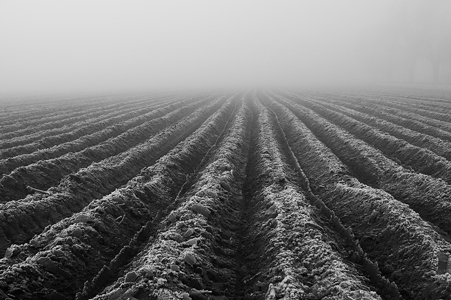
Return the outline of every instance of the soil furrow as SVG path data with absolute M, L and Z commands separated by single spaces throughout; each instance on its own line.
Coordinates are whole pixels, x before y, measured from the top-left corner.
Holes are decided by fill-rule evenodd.
M 440 178 L 449 184 L 451 183 L 451 163 L 446 159 L 424 148 L 415 146 L 405 141 L 392 136 L 371 127 L 362 122 L 353 119 L 344 114 L 340 113 L 339 109 L 329 109 L 327 105 L 323 106 L 318 105 L 310 101 L 302 101 L 303 105 L 311 109 L 323 117 L 327 120 L 344 129 L 356 137 L 364 141 L 375 148 L 379 150 L 389 158 L 396 161 L 400 164 L 407 168 L 411 168 L 417 172 L 432 176 L 436 178 Z
M 0 116 L 0 155 L 12 155 L 0 161 L 0 214 L 0 263 L 0 299 L 21 300 L 41 299 L 46 300 L 140 300 L 163 299 L 205 300 L 248 299 L 339 299 L 420 300 L 451 299 L 451 149 L 451 120 L 447 113 L 450 108 L 448 91 L 440 88 L 386 87 L 344 88 L 289 90 L 208 91 L 169 93 L 42 97 L 6 99 Z
M 36 122 L 32 122 L 25 125 L 26 127 L 22 129 L 15 128 L 15 126 L 5 126 L 6 128 L 2 129 L 8 131 L 3 133 L 3 139 L 10 139 L 15 137 L 19 137 L 26 134 L 31 134 L 35 132 L 60 127 L 70 126 L 72 124 L 86 119 L 92 117 L 97 117 L 103 114 L 105 109 L 108 110 L 112 106 L 121 106 L 123 103 L 115 104 L 108 104 L 108 102 L 104 104 L 95 105 L 98 107 L 86 107 L 85 105 L 84 110 L 73 112 L 70 108 L 67 113 L 62 112 L 54 117 L 42 119 L 37 120 Z
M 303 170 L 293 150 L 290 145 L 289 140 L 282 127 L 280 119 L 277 113 L 269 108 L 274 116 L 278 131 L 277 136 L 279 137 L 280 143 L 284 145 L 288 157 L 290 162 L 289 164 L 297 173 L 299 183 L 306 197 L 310 204 L 316 207 L 318 213 L 332 232 L 332 236 L 336 238 L 334 246 L 339 245 L 341 249 L 341 253 L 346 253 L 348 257 L 344 258 L 357 265 L 364 275 L 370 280 L 372 285 L 376 288 L 377 293 L 384 299 L 401 299 L 397 286 L 382 276 L 377 264 L 368 259 L 352 232 L 342 224 L 340 220 L 330 208 L 326 206 L 324 202 L 316 195 L 312 191 L 310 183 Z M 269 106 L 274 108 L 274 99 L 270 97 Z M 281 116 L 287 117 L 282 110 Z M 267 97 L 261 97 L 264 99 Z
M 207 125 L 204 131 L 198 130 L 197 136 L 190 136 L 186 144 L 182 144 L 169 153 L 166 158 L 162 158 L 163 164 L 146 170 L 146 179 L 140 179 L 140 184 L 145 183 L 145 189 L 161 190 L 161 184 L 165 184 L 168 188 L 168 182 L 177 182 L 175 179 L 179 179 L 177 185 L 169 185 L 171 188 L 171 193 L 155 193 L 152 195 L 158 195 L 157 198 L 166 195 L 167 205 L 157 213 L 156 221 L 146 223 L 130 242 L 127 246 L 123 247 L 109 265 L 105 265 L 93 279 L 86 282 L 82 291 L 78 293 L 76 299 L 81 300 L 90 298 L 94 296 L 108 285 L 114 282 L 127 266 L 135 257 L 139 252 L 143 250 L 149 238 L 156 235 L 159 225 L 164 217 L 166 217 L 183 202 L 183 196 L 192 186 L 196 182 L 193 178 L 198 179 L 200 171 L 213 156 L 218 147 L 218 143 L 223 140 L 226 135 L 227 129 L 233 131 L 237 128 L 231 128 L 232 120 L 240 119 L 244 114 L 244 108 L 237 116 L 238 101 L 235 101 L 235 107 L 229 116 L 224 127 L 219 121 L 223 122 L 225 115 L 221 116 L 222 120 L 220 120 L 219 115 Z M 175 165 L 180 165 L 183 172 L 174 177 L 173 171 L 162 170 L 169 168 L 173 169 Z M 134 193 L 140 197 L 147 198 L 145 190 L 135 188 Z M 213 135 L 206 132 L 213 129 L 213 126 L 217 132 Z M 222 131 L 216 129 L 223 126 Z M 186 181 L 181 185 L 183 177 Z M 154 171 L 159 169 L 159 173 Z
M 129 246 L 123 248 L 137 232 L 137 240 L 145 238 L 146 230 L 150 230 L 163 215 L 167 214 L 167 210 L 184 181 L 185 177 L 196 170 L 196 165 L 201 162 L 203 157 L 214 144 L 223 127 L 227 126 L 229 117 L 233 110 L 233 106 L 230 100 L 187 139 L 162 158 L 155 165 L 144 170 L 141 175 L 132 180 L 124 187 L 101 199 L 93 201 L 82 211 L 54 225 L 36 237 L 28 244 L 15 248 L 18 252 L 17 256 L 11 257 L 12 261 L 20 259 L 20 256 L 27 257 L 27 261 L 14 265 L 6 270 L 0 277 L 7 281 L 12 278 L 21 278 L 22 299 L 34 299 L 32 295 L 69 297 L 73 298 L 76 292 L 82 290 L 84 281 L 95 276 L 99 270 L 117 255 L 109 270 L 119 267 L 120 262 L 136 250 Z M 22 284 L 39 275 L 45 279 L 41 285 L 35 284 L 33 290 L 28 289 Z M 18 294 L 18 287 L 12 284 L 5 294 L 13 290 Z M 63 276 L 72 273 L 75 266 L 79 269 L 75 276 Z M 65 278 L 57 278 L 53 275 L 61 275 Z M 138 247 L 136 240 L 131 246 Z M 18 268 L 28 271 L 16 272 Z M 144 225 L 145 229 L 138 233 Z M 157 191 L 161 193 L 151 193 Z
M 347 97 L 341 97 L 337 99 L 345 105 L 352 106 L 366 106 L 372 109 L 383 111 L 388 114 L 399 116 L 415 122 L 418 122 L 424 126 L 430 126 L 433 128 L 450 132 L 451 130 L 451 119 L 447 113 L 443 113 L 443 108 L 440 109 L 441 113 L 432 111 L 430 107 L 428 110 L 412 108 L 412 104 L 401 104 L 395 98 L 391 102 L 386 97 L 373 102 L 371 99 L 363 99 L 360 101 L 355 101 L 351 100 Z
M 65 177 L 58 186 L 50 189 L 50 195 L 40 194 L 29 196 L 21 201 L 13 201 L 3 204 L 0 216 L 0 226 L 10 243 L 20 244 L 26 242 L 35 234 L 41 232 L 44 227 L 54 223 L 79 211 L 94 199 L 102 197 L 124 184 L 138 173 L 141 168 L 151 165 L 160 157 L 171 150 L 174 146 L 194 132 L 211 114 L 221 106 L 224 100 L 220 99 L 199 109 L 194 113 L 169 127 L 147 141 L 129 151 L 118 161 L 113 158 L 92 165 L 75 173 Z
M 99 109 L 106 106 L 121 106 L 123 101 L 129 101 L 143 96 L 145 95 L 118 95 L 114 96 L 110 95 L 109 96 L 77 97 L 69 97 L 65 99 L 50 99 L 46 96 L 45 99 L 29 99 L 26 101 L 14 100 L 12 105 L 5 106 L 5 119 L 0 124 L 0 132 L 4 132 L 5 128 L 2 126 L 8 126 L 13 125 L 12 130 L 23 129 L 30 126 L 37 125 L 46 121 L 56 119 L 69 112 L 87 111 Z M 159 96 L 157 93 L 155 96 Z
M 179 120 L 203 104 L 206 100 L 202 100 L 186 105 L 182 103 L 171 105 L 158 109 L 139 118 L 141 125 L 131 126 L 119 127 L 115 126 L 86 137 L 29 155 L 19 156 L 17 160 L 11 159 L 7 160 L 8 167 L 13 167 L 18 164 L 32 163 L 15 169 L 11 173 L 4 176 L 0 179 L 1 190 L 0 195 L 2 202 L 6 202 L 23 198 L 31 192 L 27 186 L 43 190 L 58 184 L 63 177 L 93 163 L 116 156 L 120 157 L 121 153 L 126 153 L 161 130 Z M 103 142 L 97 143 L 98 139 L 102 140 L 103 134 L 112 135 L 112 137 Z M 88 147 L 93 141 L 95 145 Z M 56 158 L 50 158 L 54 156 L 58 156 L 63 155 Z
M 103 142 L 142 124 L 158 117 L 161 117 L 175 110 L 177 106 L 182 107 L 183 102 L 182 104 L 168 105 L 158 108 L 147 113 L 123 122 L 102 128 L 91 134 L 82 135 L 77 139 L 46 148 L 42 149 L 37 149 L 31 153 L 27 153 L 8 158 L 0 159 L 0 165 L 5 175 L 19 167 L 28 165 L 43 159 L 49 159 L 57 157 L 69 152 L 75 152 L 83 150 L 88 147 L 94 146 Z
M 376 104 L 374 108 L 379 108 L 384 110 L 387 112 L 391 111 L 397 115 L 420 122 L 428 126 L 432 126 L 446 131 L 451 132 L 451 119 L 448 113 L 433 112 L 429 110 L 414 108 L 410 106 L 406 105 L 402 105 L 396 102 L 387 102 L 386 100 Z M 443 107 L 438 109 L 443 112 Z M 450 110 L 450 108 L 447 109 Z
M 277 139 L 278 134 L 268 110 L 259 105 L 259 117 L 256 127 L 257 132 L 252 144 L 256 147 L 251 151 L 249 172 L 246 187 L 247 209 L 245 213 L 244 245 L 241 272 L 243 273 L 241 291 L 248 299 L 276 299 L 280 298 L 293 299 L 326 299 L 362 297 L 368 299 L 381 299 L 378 295 L 369 288 L 364 278 L 353 265 L 344 261 L 341 253 L 327 225 L 320 221 L 315 210 L 309 203 L 298 184 L 296 175 L 287 163 L 281 144 Z
M 421 122 L 403 117 L 395 114 L 395 109 L 390 109 L 390 112 L 386 112 L 379 108 L 372 106 L 364 105 L 366 106 L 358 105 L 353 105 L 349 107 L 358 111 L 363 112 L 390 122 L 394 123 L 412 130 L 416 131 L 436 137 L 442 139 L 446 141 L 451 141 L 451 133 L 447 131 L 437 128 Z
M 342 154 L 348 150 L 346 146 L 355 143 L 352 138 L 342 133 L 335 135 L 336 130 L 331 125 L 319 127 L 321 117 L 306 113 L 304 109 L 286 102 L 281 102 L 291 109 L 299 118 L 294 117 L 289 111 L 279 108 L 285 115 L 282 124 L 300 164 L 311 183 L 312 189 L 335 213 L 344 225 L 351 228 L 369 258 L 377 262 L 383 275 L 396 283 L 403 297 L 407 299 L 438 299 L 432 297 L 446 295 L 450 293 L 447 276 L 440 266 L 444 257 L 448 257 L 451 252 L 451 245 L 415 212 L 406 205 L 399 202 L 386 192 L 366 186 L 357 181 L 339 159 L 335 155 L 342 158 Z M 377 171 L 379 166 L 359 163 L 360 169 Z M 359 149 L 360 145 L 352 145 Z M 358 161 L 352 161 L 356 166 Z M 323 142 L 318 141 L 315 135 Z M 374 160 L 368 157 L 369 162 Z
M 361 97 L 360 101 L 353 100 L 348 101 L 355 104 L 360 103 L 374 103 L 381 105 L 386 108 L 393 108 L 407 112 L 413 113 L 408 115 L 412 117 L 418 117 L 418 120 L 437 121 L 441 123 L 449 124 L 451 122 L 451 118 L 448 113 L 443 113 L 444 110 L 450 110 L 451 108 L 448 103 L 444 105 L 439 105 L 437 101 L 433 100 L 426 104 L 420 100 L 416 102 L 412 101 L 412 97 L 407 97 L 407 100 L 400 99 L 400 96 L 395 96 L 391 97 L 380 97 L 376 99 L 365 97 Z M 401 96 L 402 98 L 406 98 L 405 96 Z
M 122 108 L 112 110 L 112 112 L 106 111 L 99 117 L 95 118 L 91 118 L 73 124 L 73 125 L 62 128 L 51 129 L 38 132 L 34 134 L 18 137 L 0 142 L 0 156 L 2 159 L 28 153 L 42 149 L 48 148 L 62 143 L 69 142 L 104 129 L 109 126 L 128 121 L 132 119 L 167 105 L 177 101 L 165 101 L 161 98 L 159 101 L 155 100 L 151 101 L 147 100 L 140 103 L 129 103 Z
M 451 186 L 442 180 L 433 178 L 430 176 L 413 172 L 404 168 L 392 160 L 386 157 L 379 151 L 375 149 L 363 142 L 354 138 L 353 136 L 333 125 L 309 109 L 296 109 L 297 114 L 301 115 L 304 121 L 318 135 L 320 139 L 327 140 L 327 143 L 338 157 L 349 166 L 361 181 L 374 187 L 383 189 L 397 199 L 407 204 L 418 213 L 426 220 L 436 225 L 439 233 L 450 239 L 447 235 L 451 235 L 451 221 L 448 217 L 451 212 Z
M 233 255 L 232 249 L 224 249 L 233 247 L 232 234 L 222 223 L 231 222 L 230 218 L 234 216 L 240 188 L 239 183 L 243 179 L 247 148 L 248 142 L 245 138 L 249 131 L 249 110 L 244 105 L 235 117 L 231 126 L 218 146 L 198 175 L 199 179 L 191 189 L 175 203 L 173 209 L 160 225 L 157 231 L 150 237 L 147 247 L 137 255 L 129 267 L 118 274 L 119 278 L 93 299 L 111 299 L 133 297 L 139 299 L 189 297 L 193 299 L 206 299 L 207 296 L 234 292 L 233 272 L 236 267 L 230 260 Z M 225 254 L 227 259 L 220 257 Z
M 344 102 L 339 101 L 332 105 L 324 101 L 321 104 L 331 109 L 344 114 L 368 125 L 388 133 L 400 139 L 406 140 L 408 142 L 419 147 L 428 149 L 440 156 L 442 156 L 451 162 L 451 143 L 429 135 L 418 132 L 378 118 L 355 110 L 344 106 Z

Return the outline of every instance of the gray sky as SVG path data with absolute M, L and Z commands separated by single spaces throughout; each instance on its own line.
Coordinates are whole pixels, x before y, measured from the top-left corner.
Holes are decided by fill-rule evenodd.
M 386 22 L 389 1 L 367 0 L 227 1 L 206 0 L 124 1 L 79 0 L 75 1 L 17 1 L 1 0 L 0 5 L 0 93 L 7 94 L 34 92 L 44 93 L 100 90 L 113 91 L 125 89 L 179 88 L 239 85 L 296 85 L 318 82 L 358 80 L 362 78 L 362 53 L 360 43 L 369 32 Z

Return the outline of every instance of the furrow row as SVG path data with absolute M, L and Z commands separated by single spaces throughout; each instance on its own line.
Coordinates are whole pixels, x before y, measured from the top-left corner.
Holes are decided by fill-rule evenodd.
M 308 200 L 290 161 L 287 157 L 289 149 L 284 148 L 283 133 L 278 131 L 276 121 L 270 111 L 257 103 L 259 114 L 257 122 L 255 136 L 251 143 L 255 146 L 251 151 L 245 195 L 246 205 L 243 245 L 242 272 L 249 274 L 241 279 L 242 296 L 248 295 L 249 299 L 338 299 L 381 299 L 368 284 L 367 280 L 347 258 L 346 252 L 329 223 L 318 216 L 319 211 Z
M 451 140 L 451 133 L 447 131 L 441 129 L 410 118 L 403 117 L 392 109 L 390 109 L 390 112 L 386 112 L 379 107 L 371 106 L 363 104 L 355 105 L 343 103 L 344 106 L 382 119 L 415 131 L 436 137 L 444 140 L 450 142 Z
M 348 90 L 343 96 L 349 98 L 353 98 L 358 101 L 377 102 L 375 103 L 389 102 L 401 105 L 414 109 L 414 107 L 422 108 L 427 110 L 441 112 L 445 109 L 450 109 L 451 107 L 446 94 L 435 94 L 430 90 L 408 90 L 396 89 L 390 92 L 387 91 L 383 92 L 380 88 L 370 93 L 365 91 L 350 95 Z
M 281 141 L 280 143 L 284 146 L 292 168 L 296 171 L 298 179 L 299 185 L 310 204 L 316 207 L 317 213 L 328 226 L 333 232 L 333 236 L 335 239 L 334 249 L 337 249 L 339 244 L 342 253 L 346 254 L 345 260 L 357 265 L 359 270 L 369 279 L 371 284 L 376 290 L 378 294 L 384 299 L 401 299 L 397 286 L 382 276 L 377 264 L 369 259 L 351 230 L 343 224 L 333 211 L 326 205 L 322 199 L 313 193 L 310 182 L 301 166 L 295 153 L 292 148 L 288 137 L 284 130 L 280 117 L 287 117 L 284 111 L 284 107 L 280 110 L 281 106 L 274 102 L 274 98 L 270 97 L 261 97 L 269 103 L 270 110 L 275 117 L 276 122 L 279 133 L 277 135 Z M 279 110 L 279 115 L 275 112 Z M 290 113 L 287 118 L 291 118 Z
M 22 299 L 33 299 L 37 295 L 44 297 L 68 297 L 73 299 L 77 291 L 82 291 L 84 286 L 85 296 L 91 294 L 93 289 L 89 284 L 83 285 L 86 280 L 94 277 L 105 265 L 111 271 L 119 267 L 145 240 L 146 236 L 163 216 L 167 215 L 168 210 L 187 176 L 194 171 L 209 148 L 213 146 L 222 129 L 226 127 L 236 101 L 229 101 L 192 134 L 153 165 L 143 170 L 140 175 L 134 178 L 124 187 L 98 200 L 92 202 L 80 212 L 53 225 L 28 243 L 21 246 L 13 246 L 8 253 L 13 253 L 8 260 L 17 263 L 8 268 L 0 275 L 0 280 L 7 282 L 9 287 L 4 293 L 14 292 L 17 296 L 19 288 L 11 280 L 21 285 Z M 45 280 L 39 282 L 33 281 L 38 275 Z M 76 268 L 77 272 L 73 275 Z
M 40 233 L 45 226 L 50 225 L 82 209 L 93 200 L 108 194 L 122 185 L 138 174 L 141 168 L 151 165 L 158 159 L 191 134 L 216 110 L 222 106 L 224 100 L 218 99 L 165 129 L 145 142 L 129 150 L 117 157 L 113 157 L 92 165 L 64 178 L 57 187 L 50 188 L 48 195 L 44 194 L 35 194 L 19 201 L 11 201 L 2 205 L 0 215 L 0 227 L 7 239 L 2 246 L 2 249 L 10 243 L 21 244 L 28 241 L 35 234 Z M 220 108 L 226 111 L 230 105 Z
M 85 299 L 96 295 L 101 299 L 112 299 L 140 294 L 146 297 L 173 297 L 191 294 L 194 298 L 203 294 L 205 289 L 212 290 L 212 284 L 218 289 L 233 285 L 233 278 L 227 277 L 232 273 L 220 266 L 215 266 L 215 262 L 211 255 L 223 245 L 216 242 L 219 236 L 215 235 L 217 223 L 226 216 L 222 215 L 220 209 L 224 209 L 222 202 L 228 200 L 236 176 L 243 176 L 239 171 L 231 174 L 231 170 L 237 170 L 235 163 L 245 160 L 244 149 L 246 142 L 243 138 L 249 128 L 246 124 L 249 111 L 246 106 L 242 106 L 230 124 L 216 139 L 214 146 L 208 152 L 201 161 L 196 160 L 197 166 L 192 174 L 197 178 L 196 182 L 191 186 L 186 194 L 180 197 L 180 193 L 166 211 L 162 221 L 149 236 L 148 241 L 136 255 L 130 265 L 126 266 L 116 273 L 114 280 L 106 284 L 100 279 L 105 277 L 105 272 L 101 271 L 92 283 L 85 286 L 84 291 L 77 295 L 77 300 Z M 145 186 L 157 183 L 161 180 L 150 173 Z M 201 157 L 200 149 L 193 147 L 184 152 Z M 188 162 L 178 159 L 171 161 L 176 165 L 182 165 Z M 233 211 L 233 206 L 224 202 L 226 209 Z M 110 264 L 107 269 L 117 271 L 117 267 L 113 268 Z M 209 223 L 214 216 L 213 224 Z M 218 278 L 222 283 L 216 282 Z M 103 292 L 99 287 L 105 288 Z
M 210 293 L 232 285 L 233 292 L 233 277 L 228 277 L 233 273 L 224 268 L 225 261 L 215 262 L 213 253 L 223 248 L 222 238 L 227 239 L 231 236 L 218 227 L 223 219 L 227 218 L 234 211 L 233 202 L 232 188 L 241 188 L 236 186 L 236 177 L 242 178 L 246 156 L 248 142 L 245 137 L 249 131 L 249 109 L 244 105 L 240 110 L 225 136 L 197 175 L 198 180 L 185 196 L 181 197 L 175 204 L 172 211 L 161 223 L 158 229 L 151 237 L 147 246 L 136 257 L 132 263 L 115 282 L 102 291 L 94 298 L 105 299 L 112 299 L 132 297 L 161 298 L 187 298 L 190 293 L 192 299 L 204 299 L 204 293 Z M 212 281 L 223 281 L 213 289 Z M 221 209 L 227 210 L 229 215 L 223 215 Z M 82 295 L 78 295 L 77 299 L 82 299 Z M 222 250 L 227 253 L 227 249 Z
M 435 118 L 445 121 L 451 121 L 451 118 L 442 112 L 451 110 L 451 106 L 449 100 L 447 100 L 445 95 L 439 98 L 434 97 L 429 94 L 425 96 L 420 97 L 413 95 L 407 95 L 400 93 L 394 95 L 378 97 L 378 103 L 385 103 L 389 106 L 394 106 L 413 113 L 417 113 L 428 117 Z M 368 97 L 364 97 L 365 99 Z
M 403 140 L 387 134 L 341 113 L 339 107 L 332 106 L 325 104 L 319 105 L 311 101 L 297 101 L 311 109 L 329 121 L 339 126 L 383 153 L 388 157 L 409 168 L 410 167 L 416 171 L 421 173 L 442 179 L 449 184 L 451 183 L 451 163 L 445 158 L 436 154 L 431 151 L 424 148 L 413 145 Z
M 180 103 L 163 107 L 137 118 L 141 124 L 134 126 L 134 121 L 125 123 L 123 127 L 113 126 L 91 136 L 84 137 L 76 141 L 67 143 L 48 149 L 31 154 L 9 159 L 4 162 L 5 171 L 12 169 L 11 173 L 3 176 L 0 180 L 1 193 L 0 197 L 3 203 L 8 201 L 20 199 L 33 192 L 29 190 L 28 186 L 42 190 L 45 190 L 56 184 L 65 176 L 93 163 L 116 156 L 120 157 L 122 153 L 145 141 L 162 129 L 174 123 L 193 111 L 204 102 L 203 100 L 187 105 Z M 104 135 L 112 136 L 107 141 L 96 143 L 104 139 Z
M 344 114 L 368 125 L 376 128 L 400 139 L 402 139 L 410 143 L 419 147 L 428 149 L 436 154 L 445 158 L 451 162 L 451 143 L 429 135 L 418 132 L 384 120 L 355 110 L 341 105 L 339 101 L 333 105 L 323 101 L 320 103 L 331 109 Z
M 70 99 L 70 104 L 69 104 L 63 100 L 59 101 L 55 100 L 50 103 L 46 101 L 41 101 L 44 99 L 35 99 L 28 101 L 24 101 L 16 100 L 3 106 L 2 112 L 0 118 L 0 133 L 23 129 L 43 121 L 43 117 L 50 118 L 58 118 L 59 115 L 66 113 L 69 111 L 75 112 L 84 111 L 91 108 L 99 107 L 106 104 L 104 102 L 96 103 L 98 102 L 85 103 L 83 104 L 75 99 Z M 88 100 L 89 98 L 84 99 Z
M 115 104 L 118 105 L 124 101 L 130 100 L 144 96 L 144 95 L 106 95 L 102 96 L 65 97 L 61 96 L 36 98 L 22 99 L 15 99 L 3 106 L 3 110 L 0 116 L 0 126 L 13 125 L 17 126 L 16 129 L 22 129 L 33 124 L 38 120 L 42 120 L 43 117 L 56 117 L 63 113 L 70 111 L 74 112 L 81 111 L 88 111 L 92 108 L 95 109 L 107 105 Z M 153 94 L 156 96 L 165 96 L 162 94 Z
M 303 120 L 311 122 L 312 129 L 322 134 L 321 139 L 327 140 L 326 144 L 334 144 L 333 150 L 338 157 L 354 172 L 361 181 L 374 187 L 383 189 L 392 195 L 397 199 L 406 203 L 422 216 L 426 220 L 433 223 L 448 234 L 451 234 L 451 221 L 446 217 L 451 211 L 451 186 L 447 184 L 442 180 L 433 178 L 427 175 L 415 173 L 404 168 L 378 151 L 362 141 L 354 138 L 352 135 L 330 123 L 309 109 L 305 108 L 296 110 L 296 114 L 302 114 Z
M 435 112 L 431 109 L 428 110 L 424 109 L 412 108 L 412 104 L 408 103 L 404 104 L 400 104 L 397 100 L 392 101 L 386 98 L 384 98 L 377 101 L 371 101 L 370 99 L 366 99 L 364 102 L 360 102 L 360 105 L 364 103 L 372 108 L 382 111 L 386 113 L 398 116 L 418 122 L 430 126 L 447 131 L 451 131 L 451 119 L 446 111 L 450 111 L 450 109 L 441 108 L 439 112 Z M 345 98 L 345 103 L 349 103 Z
M 25 166 L 30 163 L 37 161 L 43 158 L 47 159 L 64 154 L 64 148 L 68 152 L 78 151 L 77 146 L 81 149 L 95 145 L 131 128 L 135 127 L 147 121 L 151 117 L 158 116 L 172 106 L 167 104 L 163 104 L 152 108 L 142 110 L 140 114 L 126 114 L 111 118 L 108 120 L 97 122 L 90 124 L 88 129 L 84 126 L 69 132 L 39 139 L 39 140 L 28 144 L 16 146 L 6 149 L 0 150 L 1 157 L 0 164 L 5 174 L 20 166 Z M 73 145 L 74 150 L 70 149 Z M 83 142 L 88 144 L 84 146 Z
M 447 131 L 451 131 L 451 119 L 450 114 L 443 111 L 450 111 L 451 107 L 446 108 L 440 107 L 438 112 L 434 111 L 430 108 L 430 105 L 426 106 L 420 106 L 423 108 L 413 107 L 411 103 L 402 103 L 388 101 L 388 99 L 384 99 L 377 103 L 378 105 L 375 107 L 380 107 L 386 111 L 390 113 L 390 109 L 395 109 L 395 112 L 403 117 L 410 118 L 423 123 L 440 128 Z
M 384 111 L 389 114 L 395 114 L 418 122 L 446 131 L 451 131 L 451 117 L 446 113 L 442 113 L 446 108 L 440 107 L 438 112 L 434 112 L 431 106 L 433 103 L 429 104 L 426 108 L 422 109 L 414 107 L 417 106 L 411 101 L 403 103 L 397 96 L 374 96 L 372 97 L 367 95 L 355 96 L 350 96 L 349 94 L 341 95 L 331 95 L 320 93 L 312 94 L 310 98 L 336 104 L 345 105 L 350 108 L 355 107 L 370 107 Z
M 433 227 L 405 204 L 398 201 L 388 193 L 362 184 L 355 179 L 342 162 L 344 162 L 357 174 L 359 179 L 376 180 L 390 170 L 401 176 L 410 176 L 414 174 L 405 172 L 398 166 L 350 135 L 339 129 L 308 109 L 296 105 L 279 98 L 278 100 L 293 111 L 294 115 L 286 109 L 279 108 L 284 115 L 282 124 L 300 164 L 311 183 L 312 189 L 335 213 L 345 225 L 351 228 L 369 258 L 377 262 L 383 275 L 397 284 L 402 296 L 412 299 L 437 299 L 450 293 L 447 272 L 447 260 L 451 252 L 451 245 Z M 403 182 L 410 185 L 408 179 L 399 183 L 397 189 L 412 196 L 413 183 L 407 188 L 399 185 Z M 432 201 L 426 198 L 424 204 Z M 419 193 L 423 189 L 418 188 Z M 389 192 L 395 192 L 391 188 Z
M 124 104 L 124 107 L 109 112 L 105 111 L 101 116 L 87 119 L 68 126 L 40 131 L 39 132 L 3 141 L 0 145 L 0 157 L 5 158 L 32 152 L 37 150 L 51 147 L 55 145 L 71 141 L 86 135 L 88 135 L 112 125 L 129 120 L 156 109 L 175 101 L 168 101 L 168 99 L 162 99 L 151 101 L 147 99 L 141 102 Z
M 36 119 L 35 121 L 16 124 L 2 127 L 2 139 L 8 139 L 34 133 L 39 131 L 56 128 L 67 127 L 76 122 L 82 121 L 88 118 L 102 116 L 105 111 L 124 106 L 123 102 L 115 103 L 111 104 L 110 102 L 103 102 L 94 105 L 90 104 L 77 105 L 65 105 L 66 110 L 59 113 L 52 117 L 48 117 Z M 123 101 L 130 101 L 127 96 Z M 135 101 L 137 100 L 131 98 Z

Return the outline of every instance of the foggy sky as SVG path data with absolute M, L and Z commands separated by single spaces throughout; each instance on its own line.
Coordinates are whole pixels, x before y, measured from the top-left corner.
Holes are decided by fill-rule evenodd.
M 227 1 L 202 0 L 164 1 L 83 1 L 18 1 L 2 0 L 0 4 L 0 94 L 42 93 L 131 90 L 138 89 L 241 86 L 298 85 L 314 83 L 341 82 L 359 82 L 367 79 L 367 65 L 371 55 L 362 45 L 372 39 L 374 33 L 390 24 L 394 1 L 366 0 Z

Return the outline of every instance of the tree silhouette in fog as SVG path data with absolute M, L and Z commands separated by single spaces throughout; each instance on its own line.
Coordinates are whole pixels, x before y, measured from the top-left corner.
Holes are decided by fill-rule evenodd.
M 444 0 L 420 0 L 412 1 L 403 0 L 392 3 L 385 19 L 379 27 L 367 35 L 366 51 L 367 55 L 367 64 L 373 79 L 382 80 L 390 80 L 414 82 L 419 81 L 431 81 L 435 83 L 451 83 L 451 2 Z

